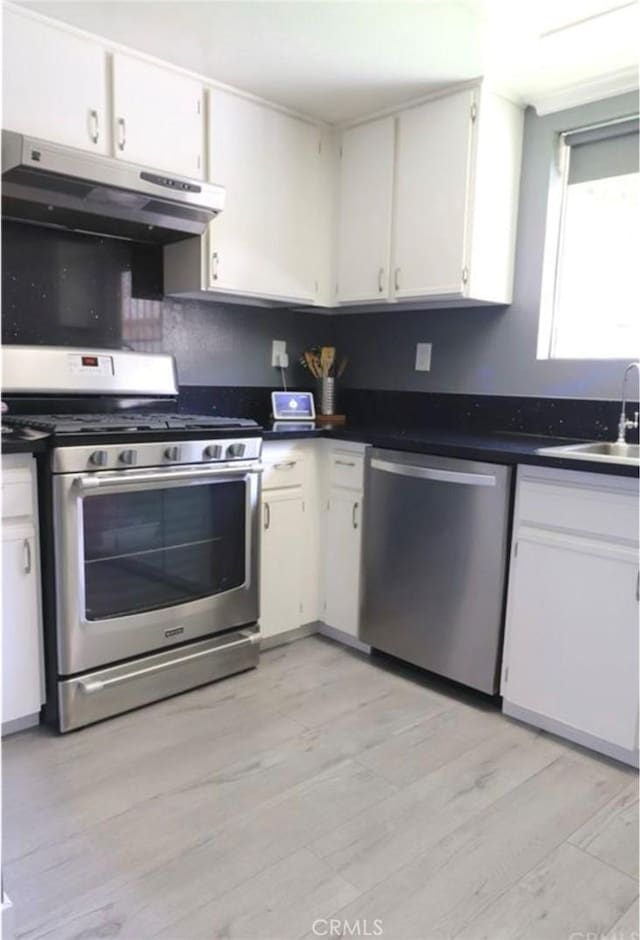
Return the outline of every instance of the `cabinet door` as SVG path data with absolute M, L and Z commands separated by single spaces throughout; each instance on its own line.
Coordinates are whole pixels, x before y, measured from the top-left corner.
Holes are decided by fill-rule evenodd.
M 262 505 L 261 596 L 260 627 L 263 636 L 267 637 L 298 628 L 304 620 L 303 601 L 303 563 L 305 536 L 304 527 L 304 507 L 301 491 L 283 494 L 264 493 Z
M 31 535 L 24 538 L 4 538 L 2 546 L 2 661 L 3 674 L 2 697 L 2 723 L 39 713 L 41 703 L 40 658 L 38 600 L 35 560 L 35 539 Z
M 117 158 L 185 176 L 199 178 L 203 177 L 202 160 L 203 138 L 202 87 L 197 81 L 133 57 L 115 53 L 113 57 L 113 79 L 114 151 Z
M 105 51 L 96 43 L 24 16 L 8 8 L 3 9 L 3 127 L 17 132 L 74 147 L 105 154 L 110 150 L 110 128 L 107 116 L 107 59 Z
M 210 227 L 209 287 L 244 295 L 309 302 L 315 299 L 318 262 L 314 228 L 320 175 L 319 132 L 314 126 L 242 97 L 212 89 L 209 95 L 209 177 L 227 188 L 226 208 Z
M 324 621 L 330 626 L 357 637 L 359 630 L 361 537 L 362 499 L 360 494 L 348 491 L 330 490 L 326 533 L 325 590 Z
M 474 90 L 465 90 L 430 102 L 402 113 L 399 117 L 396 165 L 396 198 L 394 224 L 393 297 L 402 298 L 442 295 L 460 296 L 464 293 L 465 269 L 467 265 L 468 217 L 473 135 L 472 105 L 476 94 Z
M 570 536 L 520 536 L 512 568 L 507 625 L 506 665 L 503 695 L 510 702 L 627 749 L 634 749 L 638 698 L 638 570 L 635 550 Z
M 265 257 L 268 294 L 278 297 L 290 298 L 311 303 L 316 297 L 319 262 L 314 228 L 318 224 L 317 201 L 320 173 L 320 134 L 315 126 L 274 110 L 268 109 L 264 119 L 265 137 L 262 152 L 264 160 L 264 227 L 261 233 L 262 249 Z
M 346 130 L 342 135 L 339 168 L 339 203 L 337 281 L 337 297 L 340 302 L 350 302 L 387 299 L 389 291 L 389 276 L 394 160 L 395 118 L 387 117 Z

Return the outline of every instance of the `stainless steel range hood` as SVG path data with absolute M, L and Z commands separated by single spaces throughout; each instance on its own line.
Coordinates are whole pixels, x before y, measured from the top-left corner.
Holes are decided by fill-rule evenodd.
M 225 188 L 213 184 L 174 176 L 111 158 L 85 152 L 2 130 L 2 217 L 139 241 L 165 244 L 203 233 L 209 222 L 224 208 Z

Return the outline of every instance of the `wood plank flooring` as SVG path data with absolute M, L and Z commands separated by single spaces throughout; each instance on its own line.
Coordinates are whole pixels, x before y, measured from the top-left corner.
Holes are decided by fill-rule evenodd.
M 389 940 L 574 940 L 592 937 L 631 940 L 638 922 L 638 778 L 632 770 L 509 720 L 483 700 L 316 636 L 263 653 L 259 669 L 63 737 L 35 728 L 3 742 L 3 866 L 6 889 L 15 906 L 17 938 L 55 940 L 237 938 L 241 940 L 309 940 L 333 930 L 332 936 L 352 936 L 354 923 Z

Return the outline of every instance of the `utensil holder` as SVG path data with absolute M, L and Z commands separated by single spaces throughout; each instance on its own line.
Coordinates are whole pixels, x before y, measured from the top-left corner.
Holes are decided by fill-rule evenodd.
M 320 389 L 320 413 L 323 415 L 333 415 L 335 412 L 335 377 L 323 377 L 319 379 Z

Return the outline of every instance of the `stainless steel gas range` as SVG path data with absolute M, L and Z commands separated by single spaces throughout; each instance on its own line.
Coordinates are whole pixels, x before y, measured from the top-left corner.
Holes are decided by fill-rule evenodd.
M 155 406 L 170 407 L 177 391 L 172 357 L 99 350 L 47 349 L 50 365 L 41 374 L 40 386 L 36 388 L 29 348 L 4 347 L 5 390 L 13 410 L 24 411 L 37 394 L 39 409 L 46 400 L 56 412 L 9 415 L 8 422 L 50 432 L 51 449 L 40 476 L 47 675 L 46 717 L 64 732 L 257 665 L 258 657 L 258 581 L 261 429 L 252 421 L 181 414 L 145 409 L 145 395 L 152 394 Z M 82 395 L 106 411 L 78 411 Z M 72 413 L 61 412 L 63 402 Z

